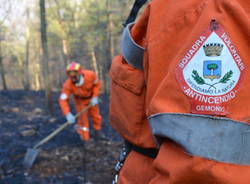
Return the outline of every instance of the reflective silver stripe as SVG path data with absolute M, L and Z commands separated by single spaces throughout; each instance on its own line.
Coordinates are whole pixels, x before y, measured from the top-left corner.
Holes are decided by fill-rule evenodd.
M 157 114 L 149 117 L 150 124 L 154 135 L 163 137 L 167 137 L 173 140 L 184 147 L 189 154 L 196 156 L 200 156 L 209 159 L 223 162 L 230 163 L 245 165 L 250 165 L 250 125 L 245 123 L 233 121 L 229 119 L 225 118 L 220 118 L 211 116 L 188 114 L 181 114 L 166 113 L 162 114 Z
M 89 131 L 89 128 L 85 127 L 81 127 L 80 129 L 84 131 Z
M 62 100 L 66 100 L 68 97 L 66 93 L 61 93 L 60 98 Z
M 132 37 L 130 33 L 130 29 L 134 24 L 135 23 L 131 23 L 127 25 L 123 32 L 122 37 L 121 46 L 122 54 L 127 63 L 136 68 L 142 70 L 143 68 L 143 62 L 144 48 L 137 44 L 135 42 Z

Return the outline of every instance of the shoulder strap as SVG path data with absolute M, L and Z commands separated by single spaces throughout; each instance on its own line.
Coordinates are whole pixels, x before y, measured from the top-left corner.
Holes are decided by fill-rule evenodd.
M 148 0 L 135 0 L 134 4 L 129 15 L 129 16 L 126 21 L 123 25 L 125 28 L 127 24 L 134 22 L 140 9 L 147 1 Z

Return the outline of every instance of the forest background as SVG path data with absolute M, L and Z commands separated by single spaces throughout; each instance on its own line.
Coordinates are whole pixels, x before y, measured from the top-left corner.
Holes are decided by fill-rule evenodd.
M 80 63 L 87 69 L 94 70 L 97 74 L 103 85 L 102 92 L 109 93 L 109 80 L 108 73 L 113 56 L 117 54 L 120 50 L 120 39 L 123 28 L 122 24 L 126 21 L 134 0 L 37 0 L 0 0 L 0 89 L 6 90 L 10 89 L 41 90 L 58 91 L 66 78 L 65 70 L 66 64 L 73 60 Z

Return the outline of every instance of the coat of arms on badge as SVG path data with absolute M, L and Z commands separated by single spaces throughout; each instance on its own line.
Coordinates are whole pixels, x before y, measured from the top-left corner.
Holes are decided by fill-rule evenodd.
M 191 112 L 203 114 L 218 114 L 223 115 L 227 113 L 226 104 L 237 96 L 237 93 L 241 83 L 242 75 L 245 70 L 245 66 L 236 48 L 233 44 L 228 34 L 223 30 L 222 26 L 217 23 L 214 29 L 209 28 L 200 35 L 189 48 L 184 56 L 177 65 L 176 75 L 179 83 L 180 84 L 185 95 L 189 96 L 191 107 Z
M 203 76 L 204 78 L 208 78 L 212 80 L 221 77 L 221 60 L 216 60 L 213 59 L 209 60 L 205 60 L 203 63 Z M 203 48 L 206 56 L 211 57 L 211 58 L 214 57 L 220 56 L 223 48 L 223 44 L 217 43 L 211 43 L 209 44 L 203 45 Z
M 211 59 L 212 60 L 204 60 L 203 63 L 203 77 L 211 80 L 212 81 L 215 79 L 219 79 L 221 78 L 222 68 L 222 61 L 217 59 L 215 59 L 219 56 L 221 56 L 221 53 L 223 48 L 223 44 L 219 43 L 212 43 L 204 45 L 203 44 L 203 49 L 205 54 L 207 57 L 211 57 Z M 201 85 L 205 84 L 209 86 L 208 90 L 209 89 L 213 88 L 216 89 L 215 85 L 222 83 L 227 83 L 225 82 L 229 81 L 232 76 L 233 73 L 232 70 L 231 70 L 224 75 L 222 79 L 214 83 L 207 83 L 201 78 L 196 70 L 193 70 L 192 75 L 193 79 L 197 82 L 197 84 Z M 216 58 L 214 59 L 212 59 L 212 58 Z

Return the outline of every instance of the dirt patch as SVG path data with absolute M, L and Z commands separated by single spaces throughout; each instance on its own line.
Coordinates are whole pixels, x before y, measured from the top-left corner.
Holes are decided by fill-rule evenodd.
M 43 102 L 44 92 L 26 91 L 18 90 L 16 91 L 1 91 L 0 94 L 0 178 L 0 184 L 37 184 L 76 184 L 85 183 L 102 184 L 111 183 L 113 176 L 114 168 L 122 143 L 121 139 L 110 126 L 108 122 L 108 96 L 102 95 L 102 104 L 100 104 L 101 113 L 103 117 L 103 127 L 102 131 L 108 140 L 97 141 L 91 140 L 84 144 L 74 130 L 73 126 L 68 127 L 52 140 L 43 146 L 32 168 L 28 171 L 23 168 L 22 164 L 27 148 L 31 148 L 43 138 L 62 124 L 65 120 L 60 111 L 57 101 L 59 94 L 57 93 L 53 94 L 54 98 L 55 116 L 49 116 Z

